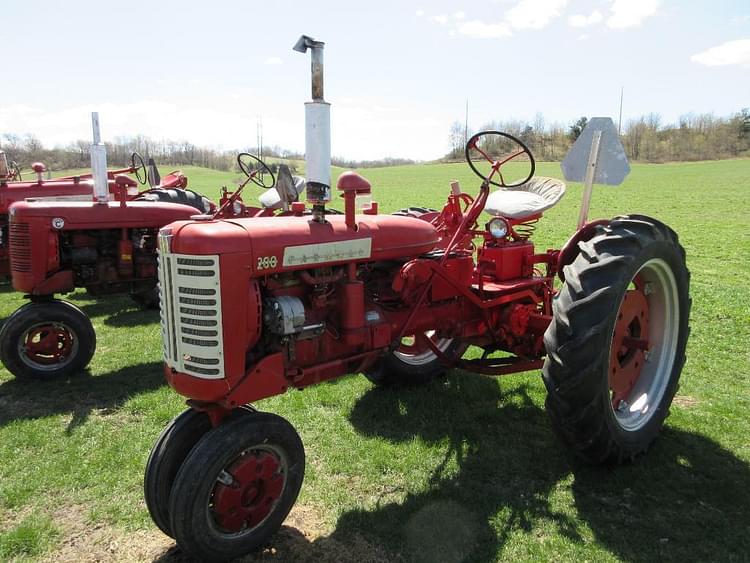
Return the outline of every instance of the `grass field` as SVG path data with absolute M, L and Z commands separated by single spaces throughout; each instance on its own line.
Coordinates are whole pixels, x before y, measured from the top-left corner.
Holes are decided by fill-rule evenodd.
M 750 333 L 750 160 L 635 166 L 624 186 L 595 188 L 591 217 L 606 217 L 631 212 L 653 215 L 679 232 L 692 274 L 692 329 L 681 386 L 663 434 L 646 456 L 618 469 L 587 468 L 574 460 L 555 439 L 543 409 L 544 389 L 538 372 L 493 379 L 457 372 L 424 388 L 397 391 L 375 388 L 360 374 L 260 402 L 257 407 L 284 415 L 298 428 L 307 449 L 307 474 L 297 506 L 269 548 L 246 561 L 447 561 L 545 560 L 566 561 L 746 561 L 750 559 Z M 22 384 L 0 370 L 0 560 L 180 560 L 171 540 L 158 532 L 146 513 L 141 490 L 144 464 L 158 433 L 183 407 L 182 400 L 163 383 L 160 364 L 161 344 L 156 312 L 139 311 L 126 297 L 96 301 L 79 292 L 67 297 L 92 317 L 98 336 L 98 350 L 88 372 L 67 381 Z M 364 170 L 384 213 L 409 205 L 441 206 L 452 178 L 473 194 L 479 183 L 464 164 L 410 166 Z M 561 203 L 544 217 L 535 236 L 538 249 L 560 246 L 574 228 L 582 187 L 574 183 Z M 237 175 L 187 167 L 191 187 L 212 197 Z M 6 288 L 0 296 L 0 319 L 12 313 L 24 300 Z M 559 176 L 558 164 L 541 163 L 538 173 Z

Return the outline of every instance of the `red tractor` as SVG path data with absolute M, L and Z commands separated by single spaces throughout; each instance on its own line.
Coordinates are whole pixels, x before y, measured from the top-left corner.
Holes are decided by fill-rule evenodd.
M 276 415 L 255 410 L 251 402 L 360 371 L 377 385 L 426 383 L 452 367 L 493 376 L 542 368 L 548 394 L 546 406 L 555 429 L 565 444 L 591 463 L 622 462 L 644 452 L 659 433 L 675 392 L 685 357 L 690 302 L 684 252 L 671 228 L 650 217 L 632 215 L 591 222 L 575 233 L 561 250 L 536 251 L 530 237 L 536 222 L 563 196 L 565 185 L 555 179 L 533 177 L 534 159 L 522 141 L 502 132 L 488 131 L 473 136 L 466 145 L 467 162 L 483 180 L 475 199 L 455 186 L 441 212 L 412 216 L 378 215 L 375 204 L 356 214 L 356 198 L 370 194 L 370 183 L 354 172 L 343 173 L 337 184 L 345 203 L 345 215 L 326 215 L 325 203 L 329 192 L 325 166 L 318 167 L 308 145 L 307 195 L 313 214 L 307 217 L 298 203 L 287 220 L 234 218 L 179 221 L 159 230 L 161 310 L 166 379 L 175 391 L 188 398 L 188 409 L 171 422 L 154 445 L 145 470 L 145 499 L 154 523 L 191 556 L 206 561 L 231 559 L 261 547 L 279 528 L 295 501 L 303 480 L 305 457 L 302 442 L 290 423 Z M 298 46 L 313 48 L 313 76 L 317 59 L 322 67 L 322 44 L 303 37 Z M 325 144 L 325 117 L 307 115 L 319 136 Z M 470 345 L 481 353 L 462 358 Z
M 166 224 L 197 215 L 213 214 L 217 217 L 266 217 L 286 214 L 303 188 L 303 179 L 293 176 L 285 165 L 279 167 L 278 181 L 267 165 L 252 155 L 243 153 L 238 156 L 239 167 L 248 177 L 235 193 L 224 191 L 218 208 L 209 200 L 186 188 L 188 179 L 174 171 L 155 187 L 138 192 L 134 181 L 122 173 L 133 172 L 145 182 L 147 168 L 136 153 L 133 160 L 141 165 L 108 173 L 109 194 L 103 194 L 98 201 L 91 201 L 92 181 L 75 182 L 86 187 L 85 202 L 41 197 L 15 203 L 10 208 L 9 241 L 13 289 L 26 293 L 30 301 L 12 314 L 0 329 L 0 360 L 14 376 L 25 378 L 52 379 L 74 374 L 85 368 L 95 353 L 96 337 L 92 324 L 86 315 L 72 303 L 55 299 L 55 295 L 83 287 L 94 297 L 127 293 L 141 306 L 154 307 L 158 304 L 157 271 L 157 230 Z M 244 206 L 240 195 L 243 187 L 251 181 L 267 190 L 260 197 L 261 207 Z M 158 180 L 158 172 L 151 162 L 149 176 Z M 110 201 L 111 191 L 116 191 L 118 201 Z
M 47 170 L 44 164 L 40 162 L 32 163 L 32 169 L 36 175 L 36 179 L 23 181 L 19 166 L 14 162 L 8 163 L 5 154 L 0 151 L 0 279 L 10 276 L 8 216 L 10 207 L 14 203 L 31 199 L 38 201 L 91 201 L 93 194 L 93 179 L 91 174 L 61 177 L 46 180 L 42 177 Z M 135 151 L 131 156 L 131 167 L 107 171 L 109 193 L 115 196 L 121 188 L 115 184 L 116 177 L 128 174 L 134 174 L 141 185 L 146 184 L 147 169 L 142 157 Z M 163 189 L 187 187 L 187 179 L 179 172 L 171 172 L 158 187 Z M 138 184 L 130 178 L 124 177 L 121 181 L 127 190 L 129 198 L 139 197 Z

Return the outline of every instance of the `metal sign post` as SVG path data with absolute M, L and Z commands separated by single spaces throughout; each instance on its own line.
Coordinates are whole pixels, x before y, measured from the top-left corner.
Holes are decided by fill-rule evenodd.
M 587 221 L 597 164 L 598 160 L 600 144 L 602 133 L 601 131 L 595 131 L 592 140 L 591 148 L 587 166 L 586 174 L 584 182 L 584 187 L 583 198 L 579 215 L 577 228 L 579 229 L 585 225 Z
M 594 117 L 590 120 L 568 152 L 560 166 L 567 181 L 584 183 L 583 198 L 578 220 L 578 228 L 583 227 L 587 221 L 594 184 L 618 185 L 622 183 L 630 171 L 630 166 L 615 126 L 611 118 Z

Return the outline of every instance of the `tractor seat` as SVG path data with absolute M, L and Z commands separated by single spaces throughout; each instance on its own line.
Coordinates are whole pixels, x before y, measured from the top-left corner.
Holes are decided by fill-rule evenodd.
M 488 196 L 484 211 L 493 216 L 498 216 L 511 219 L 522 220 L 539 214 L 555 205 L 565 193 L 566 187 L 562 181 L 547 177 L 536 176 L 520 186 L 499 189 Z

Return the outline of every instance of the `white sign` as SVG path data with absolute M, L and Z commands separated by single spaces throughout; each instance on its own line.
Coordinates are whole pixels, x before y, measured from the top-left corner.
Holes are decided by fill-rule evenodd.
M 595 133 L 599 132 L 600 138 L 593 179 L 594 184 L 617 185 L 621 184 L 630 171 L 630 166 L 616 128 L 611 118 L 605 117 L 595 117 L 590 120 L 561 163 L 561 167 L 566 181 L 585 182 Z

